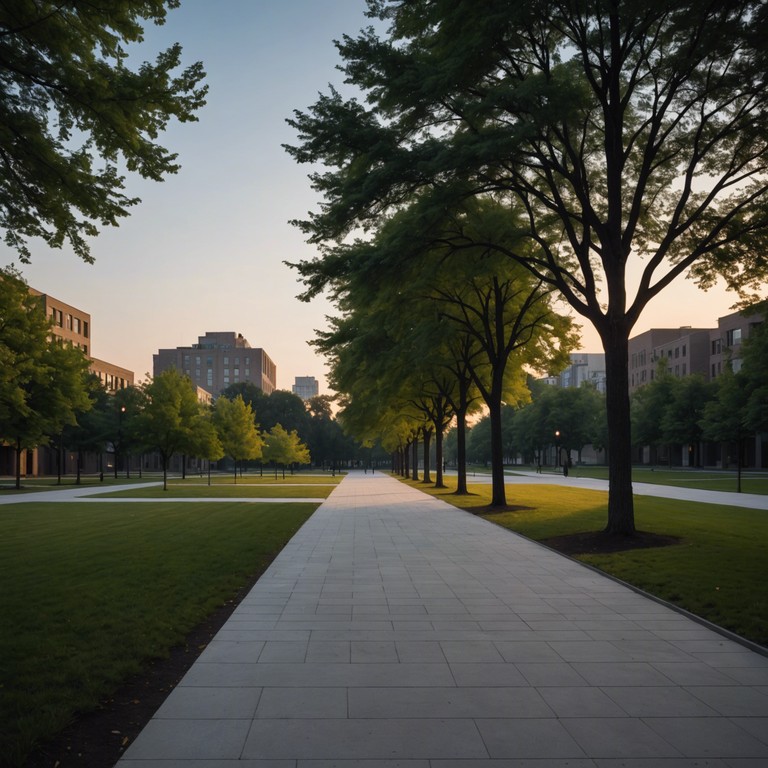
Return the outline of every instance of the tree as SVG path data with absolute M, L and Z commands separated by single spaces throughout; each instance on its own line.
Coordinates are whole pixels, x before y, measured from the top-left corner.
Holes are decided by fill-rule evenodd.
M 742 373 L 734 373 L 731 365 L 727 364 L 721 376 L 717 377 L 715 397 L 705 405 L 701 420 L 702 435 L 707 439 L 735 445 L 737 468 L 737 492 L 741 492 L 741 478 L 743 462 L 743 451 L 744 441 L 751 431 L 745 424 L 747 407 L 749 396 Z M 724 458 L 723 466 L 727 466 L 728 459 Z
M 183 376 L 175 369 L 167 369 L 143 386 L 145 405 L 139 417 L 139 425 L 145 444 L 160 455 L 163 471 L 163 488 L 167 491 L 167 472 L 172 455 L 186 450 L 193 445 L 194 428 L 198 418 L 200 409 L 194 386 L 189 378 Z
M 686 447 L 688 454 L 688 466 L 700 466 L 699 450 L 703 434 L 700 424 L 706 405 L 713 396 L 713 388 L 702 375 L 695 374 L 673 379 L 672 394 L 661 419 L 664 436 L 667 443 Z
M 52 335 L 39 298 L 31 294 L 26 284 L 14 270 L 0 270 L 0 398 L 0 436 L 14 444 L 16 455 L 16 488 L 21 484 L 21 454 L 23 450 L 47 444 L 51 438 L 60 436 L 65 427 L 77 423 L 76 414 L 86 412 L 91 405 L 86 386 L 88 362 L 81 350 L 61 344 Z
M 206 407 L 200 410 L 192 430 L 192 444 L 189 452 L 198 458 L 206 458 L 208 465 L 208 485 L 211 485 L 211 462 L 220 460 L 225 454 L 223 446 L 213 420 L 213 413 L 210 408 Z
M 289 122 L 298 132 L 298 145 L 286 148 L 298 162 L 316 164 L 312 185 L 323 198 L 320 211 L 297 223 L 318 247 L 340 240 L 356 228 L 377 230 L 392 211 L 427 191 L 445 198 L 488 196 L 526 211 L 529 233 L 525 249 L 504 247 L 504 252 L 527 267 L 597 328 L 606 354 L 609 480 L 608 533 L 634 534 L 627 354 L 629 335 L 648 303 L 678 278 L 687 274 L 706 289 L 720 275 L 738 291 L 758 290 L 768 271 L 765 249 L 768 226 L 768 94 L 763 30 L 768 22 L 768 6 L 758 0 L 717 3 L 613 0 L 605 3 L 567 3 L 551 0 L 511 3 L 506 0 L 369 0 L 370 14 L 388 22 L 388 34 L 382 40 L 372 28 L 338 43 L 347 83 L 364 91 L 365 103 L 332 91 Z M 457 249 L 468 241 L 460 226 L 450 238 Z M 636 264 L 638 279 L 626 279 Z
M 271 428 L 266 438 L 263 455 L 265 460 L 274 463 L 276 478 L 278 465 L 282 466 L 283 478 L 285 478 L 285 466 L 296 464 L 309 464 L 311 460 L 307 447 L 301 441 L 296 430 L 288 431 L 278 423 Z
M 213 421 L 219 436 L 224 455 L 230 456 L 234 463 L 234 482 L 237 483 L 237 466 L 239 461 L 261 458 L 263 450 L 263 441 L 258 431 L 253 411 L 250 406 L 245 403 L 242 396 L 238 395 L 232 400 L 221 396 L 216 402 L 213 414 Z
M 742 354 L 742 365 L 740 373 L 743 377 L 748 396 L 745 414 L 745 426 L 757 432 L 768 432 L 768 324 L 763 316 L 763 320 L 753 326 L 748 337 L 743 343 Z M 767 305 L 763 303 L 754 308 L 756 312 L 760 310 L 765 311 Z
M 116 225 L 139 200 L 126 195 L 119 167 L 156 181 L 178 170 L 177 157 L 155 141 L 173 117 L 182 122 L 195 120 L 194 112 L 205 104 L 206 86 L 199 85 L 205 74 L 199 62 L 175 74 L 180 65 L 181 47 L 177 44 L 159 54 L 154 64 L 146 62 L 134 70 L 128 67 L 126 46 L 142 41 L 144 21 L 163 24 L 168 8 L 178 7 L 180 0 L 112 0 L 107 5 L 75 0 L 63 4 L 46 1 L 5 3 L 0 10 L 0 75 L 3 95 L 0 101 L 0 225 L 5 231 L 5 243 L 18 252 L 23 263 L 31 259 L 27 239 L 40 236 L 50 247 L 60 248 L 67 240 L 80 258 L 92 262 L 88 239 L 98 233 L 97 225 Z

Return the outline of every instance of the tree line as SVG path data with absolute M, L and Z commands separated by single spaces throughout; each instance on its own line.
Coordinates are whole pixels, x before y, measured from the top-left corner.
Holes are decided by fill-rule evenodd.
M 730 360 L 721 375 L 709 382 L 701 373 L 679 377 L 672 374 L 664 356 L 659 359 L 652 380 L 631 395 L 632 443 L 638 458 L 641 449 L 649 448 L 648 464 L 736 467 L 737 487 L 741 491 L 741 468 L 745 466 L 748 446 L 759 435 L 768 431 L 768 323 L 753 324 L 749 337 L 743 342 L 737 366 Z M 501 412 L 503 457 L 505 461 L 520 461 L 534 465 L 547 463 L 545 456 L 552 456 L 552 448 L 560 448 L 563 454 L 552 459 L 556 465 L 576 455 L 576 462 L 581 461 L 581 450 L 588 444 L 599 453 L 607 448 L 607 431 L 605 398 L 588 383 L 576 388 L 551 387 L 541 382 L 531 382 L 532 401 L 520 407 L 505 405 Z M 472 427 L 467 441 L 466 460 L 472 463 L 488 464 L 493 461 L 489 416 L 483 416 Z M 452 462 L 457 462 L 456 436 L 454 430 L 449 436 L 451 447 L 447 457 Z
M 109 394 L 98 377 L 88 371 L 89 361 L 83 352 L 53 336 L 51 319 L 45 317 L 41 298 L 32 294 L 18 273 L 9 268 L 0 271 L 0 440 L 15 452 L 16 487 L 21 487 L 21 452 L 42 446 L 50 446 L 60 455 L 63 450 L 75 452 L 78 483 L 85 455 L 112 453 L 115 474 L 128 457 L 148 453 L 158 454 L 165 478 L 173 455 L 216 461 L 228 456 L 237 470 L 237 464 L 252 459 L 281 468 L 314 463 L 331 467 L 359 456 L 359 446 L 342 434 L 331 410 L 331 397 L 317 396 L 307 403 L 290 392 L 276 391 L 268 395 L 251 383 L 233 384 L 211 405 L 201 402 L 192 381 L 175 370 L 167 370 L 141 386 L 130 386 Z
M 721 278 L 747 302 L 764 290 L 768 220 L 768 106 L 763 39 L 768 9 L 760 0 L 736 0 L 726 3 L 668 2 L 664 0 L 566 3 L 554 0 L 511 3 L 506 0 L 368 0 L 368 15 L 378 23 L 337 41 L 345 89 L 331 88 L 290 120 L 298 139 L 286 148 L 297 162 L 312 165 L 310 180 L 320 202 L 298 225 L 321 255 L 297 265 L 307 286 L 306 298 L 325 291 L 345 302 L 334 281 L 350 271 L 365 271 L 375 286 L 377 263 L 400 275 L 404 292 L 416 271 L 426 279 L 462 269 L 456 261 L 497 257 L 524 270 L 534 283 L 595 327 L 606 357 L 607 450 L 610 488 L 606 532 L 622 536 L 635 533 L 627 340 L 649 302 L 685 275 L 705 289 Z M 389 311 L 406 323 L 412 305 L 390 294 Z M 406 374 L 413 345 L 406 343 L 398 368 Z M 462 305 L 452 314 L 466 319 L 472 310 Z M 509 332 L 515 331 L 515 314 L 503 318 Z M 502 372 L 487 391 L 496 399 Z M 503 503 L 500 488 L 493 487 L 494 504 Z M 418 323 L 413 322 L 408 340 L 418 337 Z M 458 257 L 448 266 L 440 259 L 449 253 Z M 338 349 L 347 344 L 341 324 Z M 508 345 L 494 343 L 493 356 Z

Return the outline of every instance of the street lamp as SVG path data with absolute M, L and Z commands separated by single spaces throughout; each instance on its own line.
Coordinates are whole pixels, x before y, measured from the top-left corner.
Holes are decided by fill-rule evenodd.
M 555 433 L 556 443 L 556 467 L 560 467 L 560 431 L 556 429 Z

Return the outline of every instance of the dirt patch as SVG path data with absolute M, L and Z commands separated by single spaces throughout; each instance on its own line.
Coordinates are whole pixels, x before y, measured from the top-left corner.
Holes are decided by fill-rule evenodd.
M 679 537 L 639 531 L 633 536 L 626 536 L 611 534 L 601 531 L 596 532 L 584 532 L 554 537 L 542 540 L 541 543 L 565 554 L 571 555 L 588 554 L 607 554 L 625 551 L 677 545 L 682 541 Z

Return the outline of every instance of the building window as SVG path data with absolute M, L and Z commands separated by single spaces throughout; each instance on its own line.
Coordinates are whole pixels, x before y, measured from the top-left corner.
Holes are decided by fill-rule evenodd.
M 680 348 L 678 347 L 676 347 L 674 351 L 674 356 L 676 359 L 679 358 L 680 354 Z
M 72 329 L 72 323 L 73 319 L 71 314 L 67 314 L 66 317 L 66 329 L 71 331 Z
M 196 368 L 195 371 L 195 378 L 199 380 L 201 376 L 201 372 L 200 368 Z
M 245 370 L 245 374 L 246 378 L 250 377 L 250 369 L 246 367 Z
M 224 357 L 223 360 L 223 364 L 224 366 L 228 366 L 229 364 L 229 359 L 228 357 Z
M 721 353 L 721 339 L 716 339 L 711 342 L 711 352 L 713 355 Z
M 83 321 L 83 336 L 87 338 L 89 337 L 89 324 L 87 321 Z
M 213 364 L 213 358 L 210 356 L 209 355 L 206 359 L 206 365 L 210 368 Z
M 736 328 L 726 332 L 726 346 L 732 347 L 741 342 L 742 336 L 742 332 L 740 328 Z
M 213 373 L 212 369 L 208 369 L 207 372 L 207 384 L 209 387 L 213 385 Z
M 687 345 L 683 345 L 682 350 L 682 356 L 685 357 L 687 356 Z
M 73 329 L 76 333 L 80 334 L 80 318 L 74 316 L 73 321 Z

